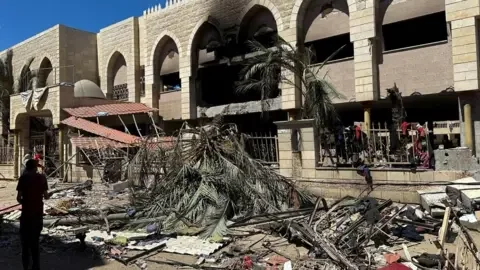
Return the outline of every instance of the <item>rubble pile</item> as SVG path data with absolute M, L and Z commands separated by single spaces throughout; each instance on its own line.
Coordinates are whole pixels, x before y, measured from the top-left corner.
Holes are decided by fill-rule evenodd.
M 90 180 L 78 185 L 50 183 L 51 200 L 46 201 L 42 246 L 44 250 L 54 252 L 58 249 L 75 247 L 83 251 L 92 251 L 97 256 L 126 265 L 134 264 L 141 269 L 164 269 L 162 265 L 200 269 L 346 269 L 350 270 L 371 269 L 480 269 L 480 254 L 471 230 L 479 230 L 480 207 L 478 190 L 480 183 L 471 178 L 457 180 L 443 186 L 437 186 L 418 192 L 421 205 L 400 204 L 367 196 L 360 198 L 346 197 L 336 201 L 311 196 L 302 192 L 291 182 L 247 155 L 243 150 L 241 137 L 232 126 L 211 125 L 198 128 L 182 127 L 173 148 L 156 148 L 154 142 L 147 141 L 130 164 L 130 181 L 107 185 L 94 183 Z M 15 206 L 0 209 L 3 222 L 0 246 L 12 246 L 16 242 L 15 233 L 21 207 Z
M 347 197 L 336 201 L 317 199 L 315 204 L 301 208 L 293 207 L 282 211 L 233 216 L 226 221 L 226 233 L 221 237 L 215 236 L 205 237 L 201 230 L 187 230 L 182 233 L 169 230 L 162 225 L 166 217 L 148 218 L 129 204 L 127 192 L 116 194 L 118 202 L 115 207 L 106 207 L 106 203 L 88 206 L 104 185 L 82 185 L 83 189 L 75 186 L 62 191 L 64 195 L 55 195 L 56 199 L 47 202 L 56 208 L 46 208 L 45 227 L 42 233 L 42 248 L 53 252 L 70 244 L 82 250 L 93 250 L 97 255 L 125 265 L 135 264 L 142 269 L 159 269 L 156 265 L 206 269 L 396 269 L 480 269 L 480 254 L 468 228 L 464 226 L 463 217 L 469 214 L 466 207 L 457 201 L 455 207 L 449 198 L 443 201 L 444 216 L 436 218 L 420 206 L 394 203 L 390 200 L 379 200 L 370 197 L 358 198 Z M 0 246 L 10 246 L 16 242 L 14 235 L 5 230 L 0 239 Z M 157 254 L 180 254 L 195 258 L 192 262 L 180 261 L 163 256 L 157 260 Z M 418 245 L 428 245 L 437 252 L 413 252 L 408 249 Z M 13 210 L 4 214 L 4 225 L 15 224 L 15 220 L 5 218 L 20 210 Z M 480 209 L 475 205 L 469 210 L 478 216 Z M 103 200 L 108 200 L 108 191 L 104 191 Z M 454 249 L 450 244 L 456 238 Z

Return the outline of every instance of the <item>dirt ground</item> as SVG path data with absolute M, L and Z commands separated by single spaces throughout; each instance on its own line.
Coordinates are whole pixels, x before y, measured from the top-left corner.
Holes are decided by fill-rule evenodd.
M 52 250 L 45 248 L 41 250 L 42 269 L 57 270 L 62 270 L 66 269 L 73 270 L 95 269 L 110 270 L 141 269 L 135 265 L 125 266 L 115 261 L 104 260 L 102 255 L 95 254 L 90 248 L 83 252 L 77 249 L 77 243 L 76 243 Z M 307 250 L 301 247 L 297 247 L 288 243 L 282 238 L 276 237 L 269 235 L 257 234 L 240 240 L 230 245 L 251 246 L 250 250 L 262 249 L 262 242 L 267 241 L 275 243 L 276 249 L 292 259 L 295 259 L 306 256 Z M 19 241 L 13 241 L 6 245 L 0 242 L 0 265 L 2 270 L 14 270 L 21 269 L 20 248 Z M 12 182 L 0 181 L 0 208 L 11 205 L 16 203 L 16 183 Z M 425 235 L 426 240 L 418 244 L 411 245 L 407 244 L 409 251 L 412 256 L 425 252 L 432 253 L 437 253 L 437 248 L 430 240 L 436 239 L 433 235 Z M 173 260 L 193 264 L 196 262 L 197 258 L 192 256 L 166 253 L 158 253 L 148 259 L 159 261 Z M 164 270 L 177 269 L 181 269 L 169 265 L 147 262 L 149 269 L 160 269 Z M 452 243 L 447 244 L 447 249 L 452 252 L 455 252 L 455 244 L 461 242 L 460 237 L 456 237 Z M 471 232 L 477 246 L 480 247 L 480 232 Z M 403 257 L 404 256 L 401 246 L 390 247 L 389 250 L 397 252 Z M 270 253 L 265 256 L 270 256 L 274 253 Z

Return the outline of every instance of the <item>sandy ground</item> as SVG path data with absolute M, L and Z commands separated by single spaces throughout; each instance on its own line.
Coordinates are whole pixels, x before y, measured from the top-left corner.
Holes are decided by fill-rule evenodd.
M 43 248 L 41 253 L 42 265 L 42 269 L 55 270 L 63 270 L 67 269 L 72 270 L 97 269 L 111 270 L 136 269 L 141 269 L 135 265 L 125 266 L 115 261 L 104 260 L 100 255 L 96 254 L 90 249 L 83 251 L 78 251 L 78 244 L 74 244 L 65 246 L 51 250 L 47 248 Z M 308 253 L 306 249 L 289 244 L 284 239 L 268 235 L 266 236 L 261 234 L 251 236 L 240 240 L 230 245 L 247 246 L 251 246 L 251 250 L 262 249 L 262 242 L 267 241 L 275 243 L 276 249 L 292 259 L 303 257 Z M 6 247 L 0 245 L 0 269 L 5 270 L 14 270 L 21 269 L 20 248 L 19 241 L 14 241 Z M 0 208 L 11 205 L 16 203 L 15 182 L 0 181 Z M 438 251 L 434 244 L 429 241 L 437 237 L 430 235 L 425 235 L 426 241 L 408 247 L 412 256 L 425 252 L 434 253 Z M 197 258 L 192 256 L 179 255 L 166 253 L 159 253 L 149 258 L 158 261 L 173 260 L 193 264 L 196 262 Z M 148 262 L 148 269 L 181 269 L 168 265 Z M 455 252 L 456 244 L 461 242 L 460 237 L 456 237 L 453 242 L 447 244 L 447 249 L 452 252 Z M 477 246 L 480 247 L 480 232 L 471 232 Z M 404 256 L 400 246 L 390 248 L 390 249 Z M 269 256 L 274 255 L 271 253 L 265 256 Z

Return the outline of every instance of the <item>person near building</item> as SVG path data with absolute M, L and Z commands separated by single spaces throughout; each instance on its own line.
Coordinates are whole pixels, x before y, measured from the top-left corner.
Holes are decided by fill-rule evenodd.
M 24 270 L 30 269 L 34 270 L 40 270 L 39 245 L 39 240 L 43 225 L 43 215 L 44 211 L 43 206 L 43 199 L 49 199 L 47 178 L 45 176 L 37 172 L 37 160 L 31 159 L 26 162 L 26 167 L 24 172 L 19 179 L 17 187 L 17 200 L 22 206 L 22 211 L 20 219 L 20 237 L 22 249 L 22 261 Z M 30 268 L 30 258 L 32 262 L 32 267 Z
M 37 150 L 35 154 L 33 159 L 37 161 L 37 171 L 41 173 L 44 173 L 44 167 L 42 163 L 43 163 L 43 152 L 41 150 Z

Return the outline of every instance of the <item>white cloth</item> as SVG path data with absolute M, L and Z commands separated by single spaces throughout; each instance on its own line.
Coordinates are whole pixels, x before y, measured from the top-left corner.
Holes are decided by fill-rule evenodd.
M 49 87 L 45 87 L 41 88 L 38 88 L 33 91 L 33 95 L 31 104 L 31 108 L 35 110 L 38 110 L 38 105 L 41 99 L 48 88 Z
M 20 94 L 21 100 L 24 107 L 27 108 L 33 93 L 33 91 L 32 90 L 28 90 L 24 92 L 21 92 Z

